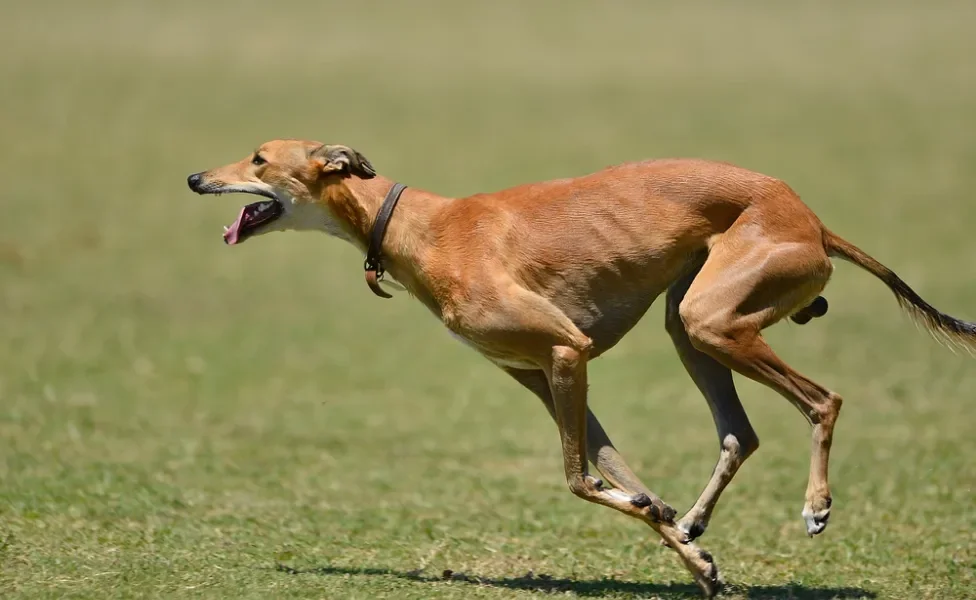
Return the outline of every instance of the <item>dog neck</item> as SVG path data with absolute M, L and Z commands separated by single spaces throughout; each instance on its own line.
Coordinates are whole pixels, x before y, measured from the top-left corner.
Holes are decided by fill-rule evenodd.
M 408 291 L 438 313 L 425 277 L 426 250 L 429 246 L 432 233 L 432 224 L 438 213 L 452 200 L 419 189 L 406 187 L 389 221 L 382 245 L 383 266 L 392 278 L 406 287 Z M 376 219 L 385 198 L 395 182 L 380 176 L 369 179 L 350 177 L 328 202 L 347 235 L 347 239 L 365 254 Z

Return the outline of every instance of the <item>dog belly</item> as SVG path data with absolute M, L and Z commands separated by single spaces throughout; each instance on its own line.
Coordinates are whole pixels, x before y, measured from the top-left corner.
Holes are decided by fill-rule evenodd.
M 526 370 L 537 370 L 540 368 L 537 364 L 508 355 L 504 355 L 485 349 L 464 337 L 454 332 L 449 330 L 451 336 L 465 345 L 476 350 L 487 359 L 498 366 Z
M 641 320 L 660 293 L 652 293 L 638 297 L 610 298 L 586 307 L 567 307 L 563 309 L 578 328 L 594 342 L 590 357 L 594 358 L 611 349 Z

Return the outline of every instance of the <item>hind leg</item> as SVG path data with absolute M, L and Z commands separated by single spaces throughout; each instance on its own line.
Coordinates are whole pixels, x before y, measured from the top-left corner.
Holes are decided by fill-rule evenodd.
M 774 354 L 760 334 L 761 330 L 809 304 L 827 284 L 832 268 L 819 240 L 770 241 L 766 236 L 756 236 L 756 222 L 741 227 L 733 226 L 713 248 L 705 264 L 680 303 L 679 314 L 692 345 L 728 368 L 774 389 L 796 406 L 812 425 L 812 452 L 809 478 L 803 515 L 810 536 L 823 532 L 829 518 L 831 501 L 828 479 L 828 464 L 834 426 L 842 403 L 839 396 L 795 371 Z
M 667 292 L 666 319 L 666 328 L 672 339 L 683 365 L 705 398 L 712 414 L 720 444 L 720 454 L 710 479 L 694 505 L 678 522 L 678 528 L 685 533 L 689 542 L 704 534 L 721 494 L 744 462 L 759 446 L 758 437 L 752 427 L 737 394 L 730 369 L 694 347 L 679 316 L 679 306 L 698 271 L 696 270 L 674 283 Z

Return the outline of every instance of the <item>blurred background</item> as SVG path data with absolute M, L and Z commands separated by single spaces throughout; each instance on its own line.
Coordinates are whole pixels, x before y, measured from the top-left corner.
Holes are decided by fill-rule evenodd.
M 4 597 L 271 597 L 510 598 L 557 592 L 600 597 L 695 597 L 684 570 L 647 529 L 611 511 L 581 503 L 565 491 L 557 434 L 540 402 L 448 334 L 406 294 L 381 302 L 364 286 L 358 252 L 322 235 L 278 234 L 229 249 L 220 236 L 246 198 L 195 196 L 185 186 L 187 174 L 242 158 L 265 139 L 296 137 L 354 146 L 386 177 L 453 197 L 545 179 L 581 175 L 621 161 L 690 155 L 732 162 L 786 180 L 832 229 L 883 261 L 940 310 L 976 320 L 976 134 L 976 4 L 963 0 L 860 2 L 447 2 L 37 0 L 4 3 L 0 33 L 0 396 L 0 589 Z M 809 459 L 809 433 L 803 418 L 780 397 L 746 380 L 737 384 L 763 445 L 728 489 L 701 544 L 714 553 L 737 598 L 967 597 L 975 584 L 976 362 L 942 348 L 908 322 L 879 281 L 841 262 L 826 293 L 831 313 L 807 326 L 779 325 L 767 332 L 774 348 L 797 369 L 846 397 L 832 461 L 833 519 L 823 536 L 807 540 L 800 517 Z M 638 328 L 591 368 L 591 404 L 633 467 L 680 512 L 692 504 L 711 472 L 718 449 L 708 410 L 669 345 L 659 301 Z M 441 581 L 446 568 L 467 579 Z

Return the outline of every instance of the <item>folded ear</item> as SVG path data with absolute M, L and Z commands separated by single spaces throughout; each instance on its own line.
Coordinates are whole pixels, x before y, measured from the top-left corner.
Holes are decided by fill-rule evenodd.
M 323 145 L 311 151 L 309 158 L 318 160 L 322 162 L 321 171 L 325 173 L 351 174 L 366 179 L 374 177 L 376 172 L 368 160 L 360 153 L 346 146 L 340 145 Z

